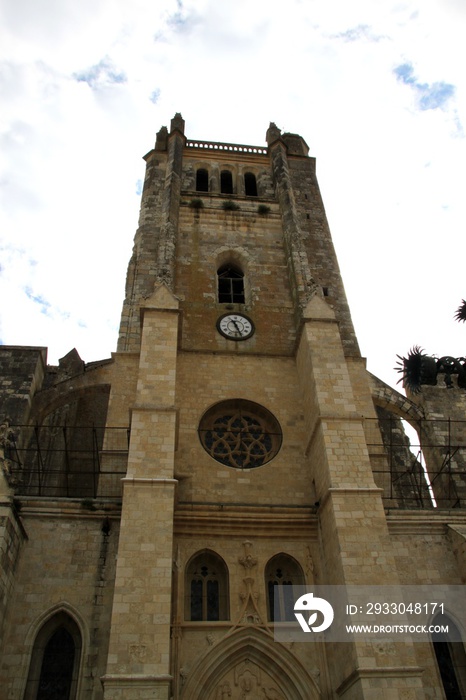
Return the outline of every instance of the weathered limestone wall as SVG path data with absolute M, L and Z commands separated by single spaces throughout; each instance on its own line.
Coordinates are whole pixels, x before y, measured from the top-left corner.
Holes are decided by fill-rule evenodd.
M 112 427 L 121 426 L 129 426 L 131 419 L 131 412 L 135 403 L 138 371 L 139 363 L 139 353 L 114 353 L 113 358 L 114 362 L 108 409 L 107 414 L 107 425 Z
M 220 510 L 213 507 L 196 510 L 185 508 L 178 511 L 175 526 L 176 530 L 175 609 L 173 637 L 174 665 L 173 674 L 177 690 L 183 691 L 190 682 L 193 673 L 206 652 L 210 649 L 213 659 L 223 656 L 229 658 L 228 642 L 231 633 L 244 634 L 244 645 L 248 642 L 247 637 L 251 632 L 264 633 L 268 624 L 266 568 L 267 562 L 278 553 L 283 552 L 295 558 L 304 571 L 307 583 L 312 585 L 318 548 L 316 522 L 311 523 L 308 513 L 299 516 L 291 509 L 263 509 L 259 511 L 252 509 L 226 506 Z M 207 546 L 223 558 L 229 573 L 229 615 L 227 621 L 208 623 L 190 622 L 185 603 L 189 595 L 189 583 L 185 578 L 186 565 L 194 554 L 203 551 Z M 318 645 L 294 645 L 291 653 L 270 641 L 282 654 L 280 676 L 286 677 L 286 655 L 290 655 L 295 666 L 304 665 L 303 684 L 307 687 L 306 698 L 313 698 L 312 688 L 325 683 L 324 674 L 320 674 L 321 659 Z M 223 676 L 212 671 L 213 679 L 207 676 L 203 690 L 206 697 L 215 697 L 215 692 L 211 695 L 212 684 L 218 692 L 227 675 L 231 688 L 235 687 L 234 678 L 241 674 L 241 660 L 223 664 Z M 245 566 L 245 547 L 251 557 L 249 565 Z M 271 666 L 272 660 L 270 655 L 267 662 Z M 265 671 L 264 665 L 258 677 Z M 270 681 L 268 688 L 275 685 Z
M 0 423 L 8 416 L 10 424 L 21 424 L 27 422 L 33 396 L 37 390 L 41 388 L 46 366 L 46 349 L 37 347 L 0 346 Z
M 289 171 L 289 161 L 287 157 L 287 147 L 281 138 L 270 139 L 270 128 L 268 134 L 269 151 L 277 199 L 279 203 L 283 229 L 282 244 L 286 255 L 287 267 L 295 310 L 296 319 L 298 315 L 298 311 L 304 307 L 315 291 L 316 285 L 306 253 L 296 205 L 296 198 Z
M 388 517 L 391 547 L 401 585 L 464 585 L 466 579 L 464 533 L 463 517 L 456 511 L 448 514 L 444 511 L 423 512 L 418 510 L 393 512 Z M 431 643 L 412 645 L 418 666 L 424 669 L 423 680 L 425 691 L 430 697 L 440 700 L 444 698 L 440 676 L 437 665 L 433 660 Z M 455 615 L 458 611 L 448 609 L 444 611 L 455 620 Z
M 147 166 L 141 205 L 139 224 L 135 237 L 132 257 L 130 261 L 127 274 L 125 299 L 122 312 L 118 345 L 118 351 L 139 351 L 141 338 L 139 310 L 144 304 L 144 300 L 152 294 L 155 286 L 163 282 L 173 291 L 175 268 L 175 260 L 179 205 L 181 186 L 183 148 L 185 141 L 184 134 L 184 122 L 179 114 L 172 120 L 170 134 L 166 134 L 166 129 L 159 132 L 155 148 L 146 157 Z
M 0 673 L 0 688 L 8 691 L 5 700 L 19 700 L 23 697 L 34 640 L 41 626 L 56 612 L 65 611 L 76 621 L 81 632 L 83 646 L 78 697 L 91 697 L 97 700 L 103 696 L 99 679 L 105 670 L 118 538 L 119 523 L 110 509 L 89 511 L 78 502 L 44 502 L 25 499 L 22 504 L 21 519 L 27 537 L 16 565 L 15 585 L 5 617 L 5 635 Z M 109 517 L 109 531 L 106 535 L 101 528 Z
M 182 348 L 186 350 L 225 352 L 233 352 L 232 342 L 222 337 L 216 330 L 217 318 L 232 305 L 218 304 L 217 299 L 217 270 L 224 263 L 236 263 L 245 273 L 245 304 L 234 304 L 234 310 L 248 314 L 255 324 L 257 332 L 250 339 L 236 344 L 235 353 L 293 354 L 296 340 L 296 327 L 293 317 L 291 296 L 286 267 L 286 261 L 281 238 L 281 222 L 276 204 L 270 201 L 270 214 L 258 215 L 258 201 L 240 200 L 240 211 L 223 211 L 221 198 L 199 193 L 205 206 L 196 211 L 187 205 L 181 206 L 175 293 L 183 310 Z
M 4 632 L 4 625 L 7 611 L 10 606 L 15 587 L 17 563 L 21 552 L 21 549 L 26 539 L 26 534 L 21 522 L 17 515 L 16 508 L 10 500 L 0 496 L 0 650 L 2 647 Z
M 179 356 L 177 384 L 177 394 L 179 405 L 179 433 L 176 458 L 176 473 L 183 476 L 178 488 L 178 501 L 290 505 L 298 506 L 314 504 L 315 500 L 309 473 L 304 464 L 304 424 L 300 389 L 294 361 L 289 358 L 273 358 L 248 355 L 237 357 L 232 364 L 230 356 L 185 353 Z M 283 434 L 283 444 L 278 454 L 270 463 L 254 469 L 240 470 L 219 464 L 202 447 L 198 433 L 199 422 L 203 414 L 214 402 L 234 398 L 248 399 L 263 405 L 279 420 Z
M 273 177 L 283 222 L 283 237 L 292 289 L 296 305 L 304 308 L 316 287 L 324 295 L 336 314 L 346 355 L 359 357 L 360 353 L 332 240 L 326 214 L 317 180 L 315 159 L 307 156 L 309 149 L 300 135 L 281 132 L 272 124 L 267 133 Z
M 318 499 L 320 504 L 318 512 L 320 524 L 323 580 L 329 584 L 356 584 L 365 585 L 398 584 L 380 492 L 374 482 L 361 417 L 357 413 L 350 379 L 334 313 L 322 299 L 314 297 L 305 309 L 306 323 L 304 327 L 298 355 L 298 367 L 304 390 L 305 412 L 309 444 L 307 452 Z M 330 650 L 329 671 L 334 688 L 345 687 L 344 698 L 371 697 L 377 688 L 380 693 L 386 685 L 385 672 L 385 645 L 368 645 L 359 642 Z M 407 692 L 408 687 L 422 688 L 421 675 L 410 650 L 400 645 L 392 654 L 393 671 L 390 683 L 394 692 Z M 408 666 L 412 671 L 411 678 L 407 680 L 405 670 Z
M 0 651 L 4 640 L 6 614 L 11 605 L 15 590 L 18 560 L 27 537 L 18 515 L 16 507 L 13 502 L 13 491 L 10 485 L 12 463 L 9 458 L 15 459 L 13 439 L 17 434 L 12 433 L 9 426 L 26 423 L 30 413 L 33 397 L 42 384 L 46 365 L 46 349 L 35 347 L 0 346 Z
M 296 209 L 299 223 L 302 234 L 302 243 L 307 255 L 312 276 L 317 285 L 325 290 L 326 300 L 335 311 L 339 324 L 345 355 L 359 357 L 360 353 L 354 329 L 341 275 L 315 170 L 315 158 L 300 158 L 288 156 L 290 178 L 293 188 Z

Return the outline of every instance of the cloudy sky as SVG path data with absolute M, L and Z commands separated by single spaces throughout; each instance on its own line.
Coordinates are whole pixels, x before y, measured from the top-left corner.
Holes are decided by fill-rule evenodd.
M 269 121 L 304 137 L 317 161 L 317 172 L 361 348 L 371 371 L 394 386 L 396 357 L 417 343 L 430 354 L 466 355 L 466 327 L 452 320 L 455 310 L 466 295 L 465 262 L 466 192 L 466 3 L 459 0 L 235 0 L 27 0 L 0 0 L 0 343 L 48 346 L 50 364 L 76 346 L 85 362 L 105 358 L 115 349 L 127 265 L 136 228 L 145 153 L 152 149 L 156 132 L 179 111 L 186 120 L 186 137 L 263 146 Z

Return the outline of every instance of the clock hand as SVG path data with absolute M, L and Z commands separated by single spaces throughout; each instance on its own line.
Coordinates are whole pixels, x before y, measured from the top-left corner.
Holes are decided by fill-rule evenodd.
M 233 318 L 233 323 L 239 335 L 241 335 L 241 330 L 238 325 L 236 321 Z

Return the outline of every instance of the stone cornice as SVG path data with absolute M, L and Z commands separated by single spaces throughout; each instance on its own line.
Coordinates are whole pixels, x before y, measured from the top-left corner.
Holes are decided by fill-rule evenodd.
M 454 511 L 433 509 L 429 510 L 406 510 L 386 509 L 386 515 L 387 523 L 390 534 L 401 534 L 405 535 L 418 534 L 434 534 L 441 535 L 446 534 L 448 526 L 461 525 L 466 525 L 466 510 L 460 511 L 455 509 Z
M 192 535 L 193 531 L 198 535 L 249 536 L 253 532 L 255 537 L 270 537 L 271 535 L 311 541 L 317 540 L 317 519 L 314 508 L 308 507 L 293 507 L 265 506 L 242 504 L 220 504 L 216 506 L 212 505 L 180 503 L 176 509 L 175 514 L 175 531 L 177 535 Z
M 341 697 L 357 682 L 362 679 L 376 679 L 397 678 L 413 678 L 420 677 L 425 670 L 421 667 L 398 666 L 396 667 L 382 666 L 384 667 L 368 668 L 361 667 L 354 670 L 340 685 L 337 689 L 337 695 Z

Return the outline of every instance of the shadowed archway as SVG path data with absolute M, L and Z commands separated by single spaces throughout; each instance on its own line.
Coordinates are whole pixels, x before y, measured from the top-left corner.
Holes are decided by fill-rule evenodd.
M 257 628 L 242 628 L 227 636 L 212 648 L 208 650 L 186 678 L 181 697 L 185 700 L 215 700 L 224 693 L 227 698 L 230 687 L 234 695 L 235 689 L 240 697 L 244 684 L 255 686 L 258 697 L 272 697 L 282 700 L 317 700 L 321 695 L 316 683 L 296 657 L 283 646 L 276 643 L 271 635 Z

